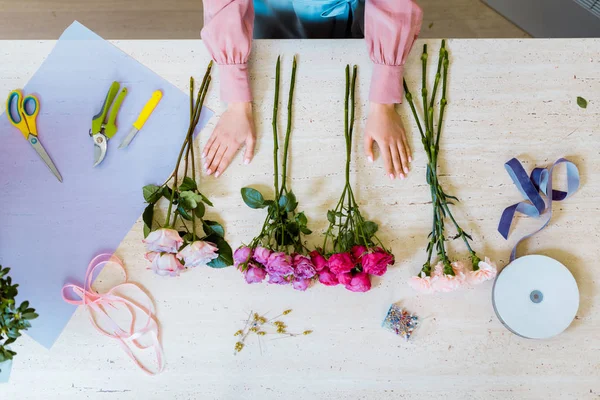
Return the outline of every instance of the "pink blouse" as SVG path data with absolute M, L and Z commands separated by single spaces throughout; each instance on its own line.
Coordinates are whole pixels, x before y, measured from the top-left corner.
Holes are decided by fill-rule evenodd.
M 402 80 L 404 63 L 421 29 L 422 11 L 413 0 L 366 0 L 365 9 L 365 38 L 370 56 L 374 64 L 371 82 L 370 101 L 383 104 L 401 103 L 403 92 Z M 202 38 L 214 60 L 219 65 L 221 80 L 221 99 L 226 102 L 244 102 L 252 99 L 248 76 L 247 60 L 250 54 L 254 20 L 253 0 L 204 0 L 204 27 L 202 31 Z

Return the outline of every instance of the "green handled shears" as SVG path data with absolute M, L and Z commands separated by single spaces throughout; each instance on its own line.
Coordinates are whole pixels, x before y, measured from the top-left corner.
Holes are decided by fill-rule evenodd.
M 38 136 L 36 120 L 40 109 L 40 100 L 34 95 L 23 96 L 21 89 L 17 89 L 10 92 L 7 99 L 7 115 L 9 120 L 12 125 L 19 129 L 25 138 L 37 152 L 40 157 L 60 182 L 62 182 L 62 177 L 51 159 L 39 140 Z
M 116 118 L 122 103 L 127 93 L 127 88 L 123 88 L 117 97 L 121 85 L 117 82 L 113 82 L 110 87 L 103 104 L 100 112 L 92 118 L 92 127 L 89 134 L 92 138 L 94 145 L 94 167 L 100 164 L 105 157 L 107 149 L 107 142 L 117 133 Z M 105 122 L 108 113 L 108 120 Z M 112 101 L 115 101 L 114 106 Z

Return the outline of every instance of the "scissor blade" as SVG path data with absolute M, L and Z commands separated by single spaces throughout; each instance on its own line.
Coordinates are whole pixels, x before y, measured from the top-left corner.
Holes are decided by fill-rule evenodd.
M 33 135 L 29 135 L 28 140 L 29 142 L 47 166 L 60 182 L 62 182 L 62 177 L 55 165 L 42 145 L 37 137 Z
M 133 127 L 132 127 L 130 131 L 126 137 L 124 139 L 120 145 L 119 148 L 123 148 L 128 146 L 131 142 L 135 136 L 139 131 L 137 128 Z
M 107 148 L 107 139 L 103 134 L 99 133 L 92 136 L 94 143 L 94 163 L 93 167 L 95 167 L 101 163 L 105 157 Z

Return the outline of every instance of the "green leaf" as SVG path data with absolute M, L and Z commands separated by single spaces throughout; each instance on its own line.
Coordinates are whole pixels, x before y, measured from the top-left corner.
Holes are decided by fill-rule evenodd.
M 25 301 L 19 306 L 19 310 L 24 311 L 29 307 L 29 301 Z
M 205 212 L 205 208 L 204 203 L 200 202 L 201 203 L 198 203 L 196 208 L 195 208 L 194 212 L 197 218 L 201 218 L 204 216 Z
M 198 204 L 198 203 L 202 201 L 202 197 L 198 194 L 194 192 L 190 191 L 182 191 L 180 194 L 180 205 L 186 210 L 192 210 L 196 208 Z
M 371 221 L 365 221 L 364 225 L 363 223 L 363 228 L 364 232 L 367 237 L 367 239 L 369 239 L 376 233 L 378 229 L 378 225 L 375 223 Z
M 288 204 L 288 197 L 285 195 L 281 195 L 279 199 L 279 206 L 281 210 L 286 209 Z
M 327 218 L 330 223 L 335 224 L 335 212 L 332 210 L 328 210 L 327 213 Z
M 296 198 L 294 194 L 290 191 L 287 195 L 288 200 L 286 206 L 286 210 L 289 212 L 291 212 L 295 210 L 298 204 Z
M 203 226 L 206 232 L 205 233 L 209 235 L 213 234 L 213 233 L 221 237 L 222 239 L 224 236 L 224 229 L 221 224 L 217 222 L 208 220 L 205 220 Z
M 166 198 L 170 200 L 172 196 L 173 191 L 172 190 L 172 189 L 167 186 L 164 186 L 162 190 L 162 195 Z
M 190 221 L 192 220 L 192 216 L 184 209 L 182 205 L 179 205 L 177 208 L 178 213 L 180 214 L 183 219 Z
M 197 190 L 197 185 L 195 181 L 191 178 L 186 176 L 185 178 L 184 176 L 183 182 L 179 186 L 179 190 L 182 191 L 193 191 Z
M 154 204 L 150 203 L 145 209 L 143 213 L 142 217 L 144 224 L 144 237 L 148 237 L 147 236 L 152 230 L 153 222 Z M 148 233 L 145 232 L 148 231 Z
M 241 193 L 243 200 L 248 207 L 255 209 L 263 208 L 266 206 L 265 201 L 262 195 L 258 190 L 251 188 L 246 187 L 241 189 Z
M 22 315 L 23 318 L 27 320 L 31 320 L 36 319 L 39 315 L 36 313 L 26 313 Z
M 313 232 L 312 231 L 304 226 L 300 226 L 300 230 L 303 234 L 308 235 L 309 235 Z
M 582 97 L 578 96 L 577 99 L 577 104 L 579 107 L 584 109 L 587 108 L 587 100 Z
M 219 252 L 219 256 L 215 259 L 210 261 L 207 265 L 213 268 L 223 268 L 228 266 L 233 265 L 233 261 L 232 250 L 228 243 L 223 238 L 219 236 L 215 233 L 211 234 L 204 240 L 214 243 L 217 247 Z
M 143 187 L 143 195 L 146 202 L 151 203 L 155 203 L 160 199 L 162 195 L 161 191 L 161 187 L 151 184 Z
M 213 203 L 205 196 L 201 193 L 197 193 L 201 196 L 203 202 L 212 207 L 213 205 Z
M 15 342 L 16 340 L 16 338 L 8 338 L 4 343 L 4 345 L 8 345 Z
M 307 218 L 304 213 L 305 212 L 301 212 L 297 214 L 296 213 L 295 219 L 297 223 L 301 226 L 305 227 L 307 224 Z
M 294 236 L 298 235 L 300 230 L 298 224 L 295 222 L 288 222 L 286 225 L 286 229 L 290 234 L 290 235 Z

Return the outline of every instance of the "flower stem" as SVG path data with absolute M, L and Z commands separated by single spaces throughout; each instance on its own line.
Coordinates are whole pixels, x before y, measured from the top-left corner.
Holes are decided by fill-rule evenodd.
M 272 122 L 273 136 L 274 146 L 273 150 L 274 166 L 274 178 L 275 202 L 275 206 L 279 214 L 278 195 L 279 191 L 278 174 L 278 143 L 277 120 L 278 110 L 279 94 L 280 72 L 280 56 L 278 56 L 276 66 L 275 90 L 274 99 Z
M 287 109 L 288 110 L 287 121 L 287 125 L 285 138 L 284 145 L 283 166 L 282 177 L 282 184 L 280 192 L 280 195 L 287 191 L 286 185 L 287 177 L 287 167 L 288 155 L 289 141 L 291 133 L 292 115 L 292 108 L 293 96 L 295 85 L 296 68 L 297 68 L 296 58 L 294 55 L 293 61 L 293 65 L 292 69 L 290 86 Z

